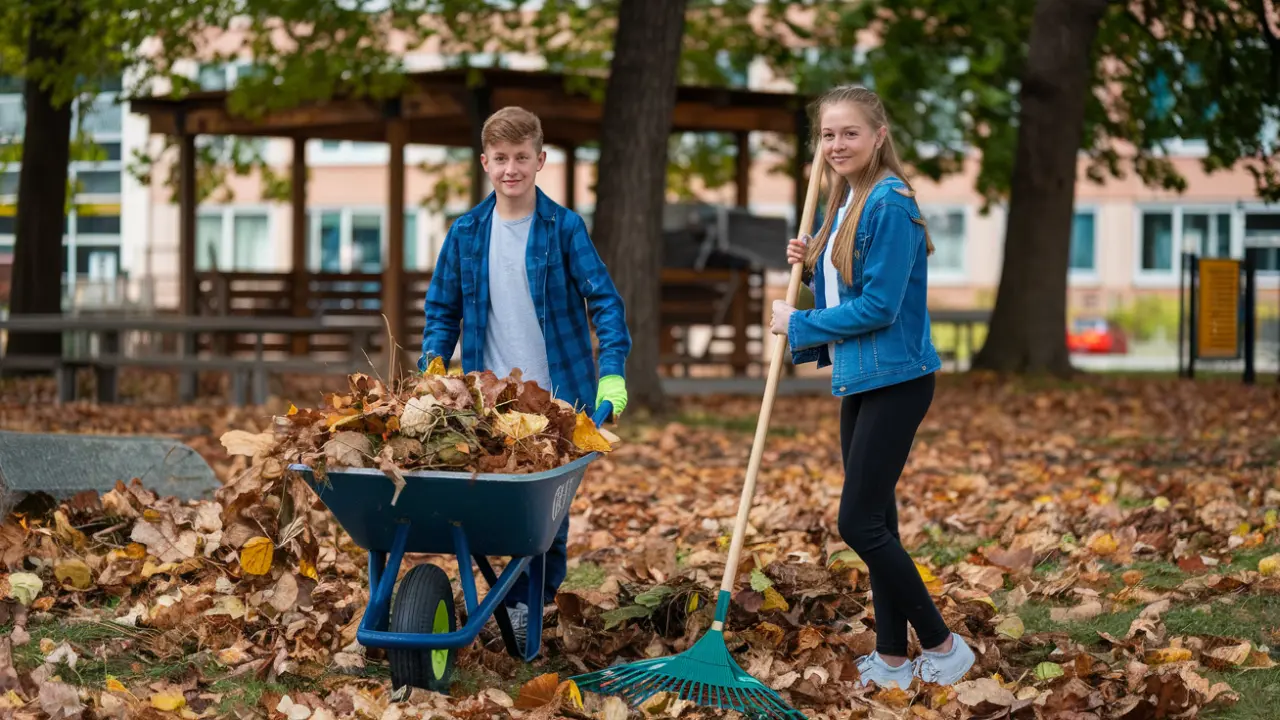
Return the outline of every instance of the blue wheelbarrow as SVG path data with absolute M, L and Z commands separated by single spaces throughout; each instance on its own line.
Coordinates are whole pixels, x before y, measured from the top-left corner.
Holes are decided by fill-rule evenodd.
M 430 471 L 404 473 L 406 485 L 393 507 L 394 487 L 380 470 L 358 468 L 326 472 L 327 482 L 318 482 L 310 466 L 292 465 L 358 546 L 368 550 L 369 601 L 356 635 L 361 646 L 386 649 L 394 688 L 410 686 L 447 693 L 458 649 L 471 645 L 491 616 L 495 618 L 509 654 L 528 663 L 538 655 L 541 643 L 545 558 L 589 465 L 601 455 L 594 452 L 553 470 L 534 474 L 513 474 Z M 413 567 L 395 588 L 404 553 L 456 554 L 466 623 L 459 629 L 451 580 L 442 568 L 428 563 Z M 521 574 L 529 571 L 528 622 L 524 647 L 519 646 L 503 602 Z M 490 587 L 483 599 L 478 598 L 472 560 Z M 592 417 L 597 426 L 610 416 L 613 407 L 604 401 Z M 501 576 L 496 575 L 487 556 L 510 557 Z

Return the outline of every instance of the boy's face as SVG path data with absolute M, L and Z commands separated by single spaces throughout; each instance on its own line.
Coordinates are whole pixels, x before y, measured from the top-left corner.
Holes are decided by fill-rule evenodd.
M 536 152 L 532 140 L 526 140 L 518 144 L 505 141 L 498 141 L 487 146 L 481 157 L 482 163 L 497 193 L 512 199 L 522 198 L 533 192 L 536 182 L 536 173 L 542 169 L 546 158 L 546 151 Z

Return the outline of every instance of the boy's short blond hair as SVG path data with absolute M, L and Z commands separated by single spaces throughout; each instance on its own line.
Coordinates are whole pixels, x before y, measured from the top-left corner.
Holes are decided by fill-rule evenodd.
M 541 153 L 544 139 L 540 120 L 536 114 L 516 106 L 507 106 L 493 113 L 483 124 L 481 137 L 483 146 L 486 151 L 492 144 L 503 141 L 518 144 L 528 140 L 532 141 L 535 151 Z

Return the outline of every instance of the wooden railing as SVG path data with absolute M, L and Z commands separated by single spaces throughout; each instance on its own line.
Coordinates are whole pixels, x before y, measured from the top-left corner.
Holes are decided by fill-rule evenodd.
M 745 270 L 696 270 L 667 268 L 662 275 L 660 354 L 664 373 L 687 374 L 691 365 L 717 365 L 731 368 L 735 374 L 744 374 L 761 361 L 763 336 L 764 280 L 762 272 Z M 294 275 L 286 272 L 206 272 L 198 274 L 200 314 L 217 315 L 289 316 L 334 315 L 379 315 L 381 298 L 381 275 L 368 273 L 311 273 L 306 276 L 308 305 L 305 312 L 294 311 Z M 405 338 L 398 340 L 403 347 L 417 349 L 425 322 L 422 305 L 430 280 L 430 272 L 405 272 Z M 267 352 L 348 352 L 346 336 L 311 334 L 299 345 L 297 337 L 266 337 Z M 210 341 L 219 343 L 218 351 L 233 353 L 251 350 L 245 338 L 225 337 Z M 697 342 L 695 327 L 711 333 L 711 342 Z M 378 335 L 369 351 L 380 351 L 382 338 Z

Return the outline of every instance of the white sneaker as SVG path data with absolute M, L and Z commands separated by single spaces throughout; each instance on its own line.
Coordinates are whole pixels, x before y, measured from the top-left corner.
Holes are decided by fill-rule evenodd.
M 953 645 L 950 651 L 946 653 L 923 651 L 915 661 L 916 669 L 914 674 L 924 682 L 942 685 L 950 685 L 962 679 L 974 665 L 976 659 L 974 653 L 960 637 L 953 633 L 951 636 Z
M 508 608 L 507 612 L 518 647 L 524 649 L 527 636 L 528 614 L 528 606 L 524 603 L 517 603 L 514 608 Z
M 860 685 L 864 686 L 870 681 L 874 681 L 879 688 L 887 688 L 891 685 L 895 686 L 904 691 L 908 689 L 914 676 L 912 663 L 907 661 L 896 667 L 891 666 L 884 661 L 876 651 L 858 660 L 857 665 L 860 675 Z

